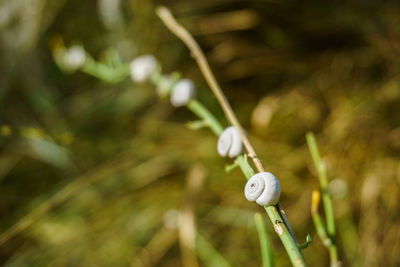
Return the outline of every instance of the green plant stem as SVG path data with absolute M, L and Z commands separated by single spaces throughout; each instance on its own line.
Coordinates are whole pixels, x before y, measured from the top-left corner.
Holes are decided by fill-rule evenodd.
M 86 62 L 85 63 L 81 69 L 81 71 L 86 73 L 99 79 L 111 83 L 116 83 L 120 82 L 126 78 L 129 74 L 129 66 L 127 65 L 121 64 L 121 66 L 115 67 L 111 67 L 105 64 L 98 62 L 91 58 L 87 58 Z
M 255 222 L 258 233 L 260 243 L 262 259 L 262 263 L 263 267 L 273 267 L 274 265 L 274 256 L 272 248 L 272 246 L 269 240 L 267 231 L 266 230 L 265 223 L 260 213 L 255 213 L 254 218 Z
M 286 250 L 293 266 L 306 266 L 304 258 L 298 246 L 297 242 L 292 235 L 286 226 L 282 217 L 277 207 L 275 206 L 264 206 L 265 209 L 274 227 L 275 231 L 278 235 Z M 187 106 L 190 110 L 207 123 L 208 127 L 218 136 L 222 133 L 223 129 L 221 125 L 211 112 L 203 105 L 199 101 L 195 100 L 191 100 Z M 239 166 L 247 180 L 250 179 L 255 173 L 253 169 L 248 162 L 246 155 L 239 155 L 235 160 Z
M 297 240 L 295 236 L 294 232 L 290 224 L 289 220 L 286 215 L 282 206 L 279 201 L 276 205 L 277 208 L 280 214 L 283 219 L 285 224 L 287 227 L 289 231 L 292 236 L 292 237 L 297 243 Z
M 327 228 L 329 236 L 335 236 L 335 223 L 332 203 L 328 188 L 328 181 L 327 176 L 326 167 L 324 163 L 321 159 L 316 141 L 315 137 L 313 133 L 308 133 L 306 136 L 307 142 L 315 165 L 317 169 L 319 179 L 322 193 L 322 197 L 326 216 L 327 224 Z
M 200 118 L 204 121 L 204 122 L 216 136 L 218 136 L 223 132 L 223 128 L 216 118 L 215 118 L 209 110 L 197 100 L 193 99 L 187 104 L 187 108 L 190 110 Z
M 312 212 L 313 221 L 316 227 L 317 232 L 324 244 L 328 248 L 331 262 L 331 266 L 339 266 L 338 253 L 336 243 L 336 237 L 335 222 L 332 202 L 329 191 L 328 186 L 328 181 L 326 167 L 320 156 L 318 146 L 314 134 L 310 132 L 306 136 L 306 140 L 314 163 L 316 167 L 320 184 L 322 195 L 322 199 L 324 207 L 326 220 L 326 228 L 320 215 L 318 213 L 318 205 Z M 329 244 L 326 238 L 326 235 L 329 239 Z
M 317 233 L 324 245 L 325 246 L 328 248 L 329 248 L 331 244 L 331 240 L 328 236 L 327 232 L 326 231 L 326 227 L 319 213 L 312 213 L 312 219 L 317 231 Z
M 333 243 L 329 247 L 329 252 L 331 263 L 331 267 L 338 267 L 342 265 L 339 263 L 337 247 L 335 243 Z M 334 240 L 332 241 L 334 242 Z
M 253 169 L 249 164 L 245 155 L 239 155 L 235 160 L 235 161 L 239 166 L 240 168 L 247 180 L 251 178 L 251 177 L 255 175 L 255 173 Z
M 286 226 L 278 210 L 275 206 L 266 206 L 264 207 L 273 226 L 275 231 L 278 235 L 286 250 L 291 262 L 293 266 L 306 266 L 306 264 L 302 254 L 297 244 L 296 239 L 295 241 Z

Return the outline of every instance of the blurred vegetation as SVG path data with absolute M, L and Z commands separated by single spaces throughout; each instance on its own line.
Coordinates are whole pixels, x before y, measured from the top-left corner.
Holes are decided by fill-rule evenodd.
M 184 125 L 195 117 L 185 109 L 174 109 L 167 102 L 158 98 L 153 88 L 147 84 L 133 84 L 129 78 L 119 83 L 107 83 L 80 72 L 66 74 L 55 65 L 51 52 L 51 39 L 61 35 L 66 45 L 81 44 L 95 58 L 99 60 L 115 50 L 126 63 L 142 53 L 152 53 L 161 61 L 165 72 L 178 71 L 195 81 L 199 89 L 199 98 L 227 125 L 221 112 L 184 45 L 167 31 L 154 14 L 156 4 L 166 4 L 195 36 L 204 49 L 217 77 L 248 133 L 266 167 L 280 179 L 282 188 L 281 201 L 299 239 L 310 233 L 314 240 L 303 253 L 310 266 L 328 266 L 328 253 L 316 234 L 310 214 L 311 192 L 320 185 L 305 140 L 306 131 L 314 131 L 328 172 L 336 221 L 339 256 L 345 266 L 400 266 L 400 215 L 399 211 L 400 157 L 400 4 L 396 1 L 355 1 L 323 3 L 319 1 L 229 1 L 225 0 L 185 1 L 100 0 L 96 1 L 58 0 L 1 0 L 0 5 L 0 147 L 0 263 L 5 266 L 176 266 L 192 264 L 224 266 L 257 266 L 261 264 L 259 243 L 253 215 L 262 208 L 245 200 L 243 193 L 245 181 L 238 170 L 228 174 L 224 172 L 225 160 L 216 155 L 216 138 L 207 130 L 191 131 Z M 288 266 L 289 260 L 268 223 L 277 266 Z M 193 231 L 200 233 L 195 256 L 191 250 Z

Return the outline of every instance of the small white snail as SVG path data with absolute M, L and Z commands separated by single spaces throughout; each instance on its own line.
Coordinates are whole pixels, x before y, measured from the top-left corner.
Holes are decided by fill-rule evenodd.
M 174 85 L 174 86 L 171 93 L 170 100 L 172 105 L 176 107 L 184 106 L 185 105 L 194 97 L 195 91 L 195 87 L 192 81 L 188 79 L 183 79 Z
M 218 152 L 221 156 L 225 157 L 230 156 L 228 157 L 233 158 L 239 155 L 243 152 L 243 146 L 240 134 L 236 127 L 232 126 L 230 126 L 225 129 L 220 136 L 218 140 L 217 148 Z
M 280 184 L 278 180 L 272 173 L 266 172 L 261 172 L 256 174 L 248 180 L 244 190 L 246 199 L 250 201 L 256 201 L 259 205 L 266 206 L 275 205 L 279 200 L 281 190 L 280 188 Z
M 78 45 L 74 45 L 67 49 L 63 59 L 66 68 L 72 71 L 78 69 L 83 66 L 86 60 L 86 53 L 84 49 L 80 46 Z
M 142 82 L 148 79 L 151 75 L 156 69 L 158 64 L 156 59 L 154 56 L 150 55 L 143 55 L 136 58 L 131 62 L 130 67 L 130 72 L 132 80 L 136 82 Z

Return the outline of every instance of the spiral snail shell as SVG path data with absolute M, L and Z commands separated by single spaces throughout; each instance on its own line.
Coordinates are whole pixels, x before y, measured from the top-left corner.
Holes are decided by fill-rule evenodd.
M 154 56 L 150 55 L 143 55 L 136 58 L 131 62 L 130 67 L 130 72 L 132 80 L 136 82 L 142 82 L 148 79 L 151 75 L 156 69 L 158 64 L 156 59 Z
M 171 104 L 176 107 L 184 106 L 185 105 L 194 97 L 195 91 L 195 87 L 193 83 L 190 79 L 183 79 L 181 80 L 175 84 L 172 90 L 170 98 Z
M 280 190 L 280 184 L 278 180 L 272 173 L 266 172 L 261 172 L 256 174 L 248 180 L 244 190 L 246 199 L 250 201 L 254 201 L 260 205 L 265 206 L 275 205 L 279 200 L 281 188 Z
M 230 126 L 225 129 L 220 136 L 218 140 L 217 149 L 218 152 L 221 156 L 225 157 L 230 156 L 228 157 L 233 158 L 239 155 L 243 152 L 243 146 L 240 134 L 236 127 L 232 126 Z

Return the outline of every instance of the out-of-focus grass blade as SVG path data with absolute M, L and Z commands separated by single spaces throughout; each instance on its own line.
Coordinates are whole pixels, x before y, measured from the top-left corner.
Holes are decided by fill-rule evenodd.
M 199 233 L 197 235 L 197 247 L 196 245 L 198 255 L 201 260 L 206 265 L 204 266 L 215 267 L 229 267 L 231 266 L 227 261 L 214 247 L 206 238 L 206 237 Z
M 265 227 L 265 223 L 260 213 L 255 213 L 254 218 L 260 242 L 261 253 L 262 257 L 262 266 L 265 267 L 270 267 L 274 266 L 274 256 L 271 244 Z
M 32 150 L 33 156 L 37 157 L 45 162 L 58 167 L 64 168 L 72 166 L 72 162 L 71 162 L 66 149 L 52 142 L 46 141 L 48 140 L 30 138 L 28 140 L 30 147 Z
M 244 228 L 254 228 L 254 223 L 252 217 L 254 212 L 248 210 L 236 208 L 224 205 L 225 206 L 220 206 L 214 207 L 210 206 L 209 208 L 210 212 L 204 217 L 201 219 L 206 221 L 224 225 L 227 225 Z

